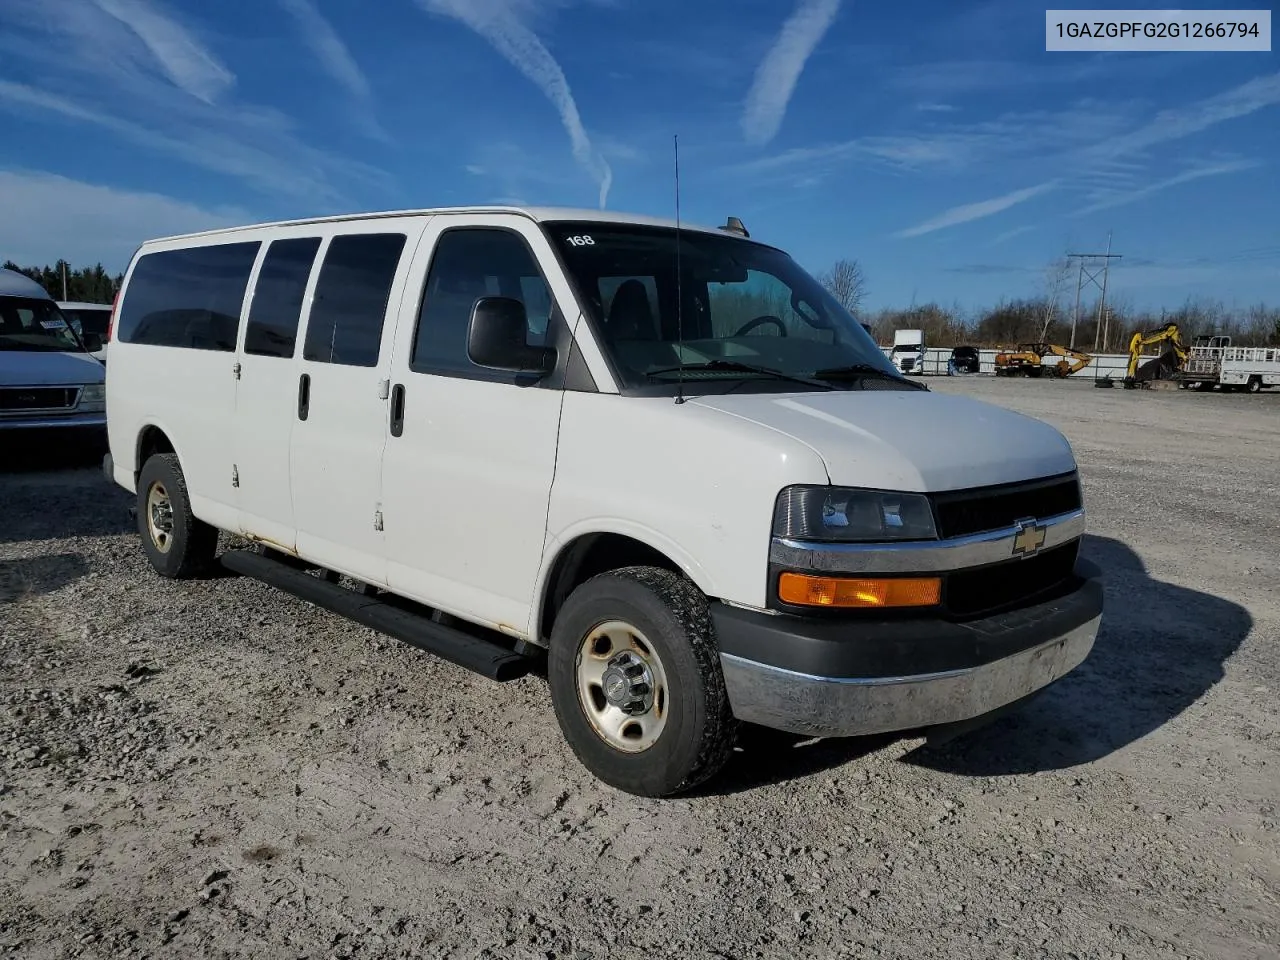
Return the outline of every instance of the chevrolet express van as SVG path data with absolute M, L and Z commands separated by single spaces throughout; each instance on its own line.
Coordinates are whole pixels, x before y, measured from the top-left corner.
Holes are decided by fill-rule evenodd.
M 638 795 L 672 795 L 712 776 L 728 759 L 739 721 L 820 738 L 916 729 L 978 717 L 1039 690 L 1079 665 L 1093 645 L 1103 609 L 1099 572 L 1078 556 L 1086 519 L 1075 460 L 1066 439 L 1045 423 L 970 400 L 935 394 L 895 369 L 864 329 L 783 251 L 750 238 L 734 219 L 724 228 L 695 228 L 644 217 L 558 209 L 469 208 L 348 216 L 222 230 L 144 243 L 130 264 L 118 304 L 108 377 L 109 476 L 136 495 L 142 547 L 161 576 L 191 577 L 214 561 L 220 529 L 257 544 L 222 554 L 221 563 L 501 681 L 544 666 L 559 727 L 584 766 L 607 783 Z

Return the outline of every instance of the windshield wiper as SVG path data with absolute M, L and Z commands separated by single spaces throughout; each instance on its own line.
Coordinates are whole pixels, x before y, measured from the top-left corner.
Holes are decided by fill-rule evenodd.
M 666 374 L 677 373 L 681 371 L 732 371 L 755 374 L 821 388 L 827 390 L 835 389 L 830 384 L 818 379 L 790 374 L 770 367 L 760 366 L 732 360 L 716 359 L 708 361 L 668 367 L 647 371 L 644 376 L 651 378 L 658 378 Z
M 106 364 L 100 357 L 89 351 L 80 334 L 74 327 L 69 318 L 64 317 L 63 321 L 65 328 L 71 335 L 81 350 L 105 368 Z
M 816 380 L 834 382 L 864 379 L 868 378 L 881 379 L 902 384 L 914 389 L 928 389 L 924 384 L 916 383 L 899 374 L 892 373 L 872 364 L 859 362 L 842 366 L 816 370 L 813 376 Z

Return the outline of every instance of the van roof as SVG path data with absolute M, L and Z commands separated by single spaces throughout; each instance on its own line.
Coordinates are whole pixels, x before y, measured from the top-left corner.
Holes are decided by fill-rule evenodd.
M 96 310 L 111 311 L 113 307 L 109 304 L 94 302 L 62 301 L 58 301 L 58 307 L 65 309 L 90 310 Z
M 6 268 L 0 268 L 0 296 L 8 296 L 52 300 L 52 298 L 41 285 L 23 274 Z
M 585 208 L 525 206 L 463 206 L 397 210 L 346 214 L 244 225 L 154 239 L 148 242 L 153 243 L 232 235 L 240 232 L 270 227 L 291 226 L 407 216 L 425 216 L 442 214 L 512 214 L 527 217 L 537 222 L 580 221 L 669 227 L 675 228 L 675 220 L 644 215 Z M 726 235 L 726 230 L 682 222 L 680 228 L 686 230 Z

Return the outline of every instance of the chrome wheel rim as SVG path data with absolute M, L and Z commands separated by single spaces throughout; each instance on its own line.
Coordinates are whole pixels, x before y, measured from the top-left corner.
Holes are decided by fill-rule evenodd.
M 148 491 L 146 505 L 146 515 L 150 537 L 156 549 L 162 553 L 168 553 L 172 546 L 173 534 L 173 513 L 171 501 L 164 485 L 159 482 L 153 482 Z
M 639 629 L 625 621 L 615 620 L 601 623 L 588 632 L 579 644 L 576 663 L 576 683 L 581 708 L 597 735 L 612 748 L 626 753 L 639 753 L 652 747 L 664 731 L 669 711 L 669 692 L 664 668 L 653 646 Z

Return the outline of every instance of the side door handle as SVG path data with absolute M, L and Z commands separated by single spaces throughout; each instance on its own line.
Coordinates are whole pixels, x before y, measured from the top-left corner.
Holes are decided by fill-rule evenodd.
M 300 376 L 298 395 L 298 418 L 303 421 L 308 420 L 309 409 L 310 387 L 311 379 L 309 375 L 305 373 Z
M 399 437 L 403 434 L 405 401 L 405 387 L 401 384 L 396 384 L 392 390 L 390 400 L 390 432 L 393 437 Z

